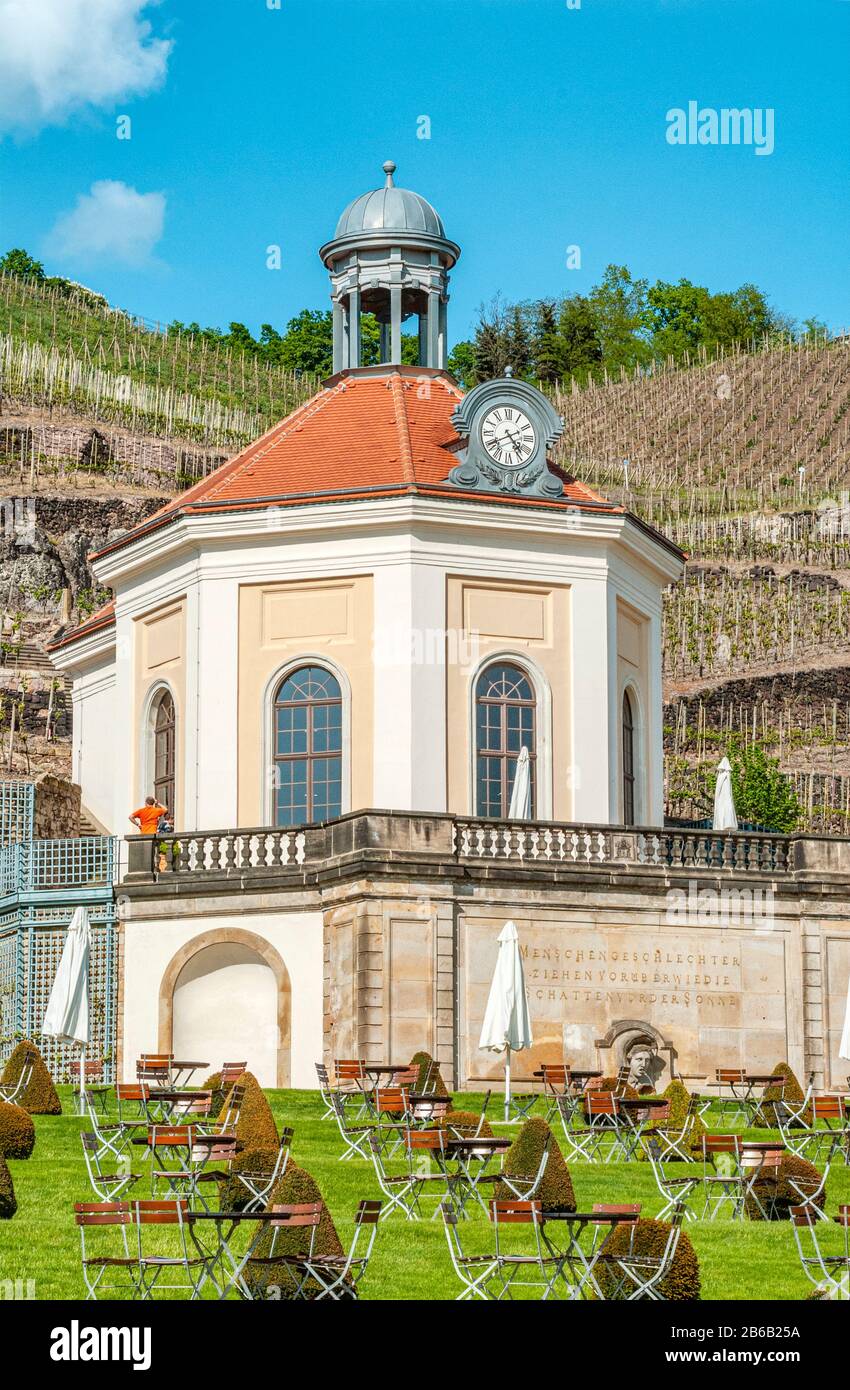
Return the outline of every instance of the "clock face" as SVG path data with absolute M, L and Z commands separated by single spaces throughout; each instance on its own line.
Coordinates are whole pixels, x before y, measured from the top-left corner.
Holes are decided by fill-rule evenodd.
M 536 448 L 536 436 L 532 423 L 524 413 L 515 406 L 500 406 L 492 409 L 484 416 L 481 426 L 481 440 L 488 455 L 501 467 L 512 469 L 520 467 L 530 459 Z

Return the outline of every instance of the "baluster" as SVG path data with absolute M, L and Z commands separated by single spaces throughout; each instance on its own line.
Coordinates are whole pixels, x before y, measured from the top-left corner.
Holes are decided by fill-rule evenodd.
M 306 859 L 306 836 L 304 832 L 298 832 L 295 838 L 296 849 L 295 856 L 296 861 L 299 866 L 303 865 Z
M 234 870 L 236 862 L 236 844 L 237 836 L 230 834 L 221 837 L 223 842 L 224 858 L 224 869 L 227 874 Z

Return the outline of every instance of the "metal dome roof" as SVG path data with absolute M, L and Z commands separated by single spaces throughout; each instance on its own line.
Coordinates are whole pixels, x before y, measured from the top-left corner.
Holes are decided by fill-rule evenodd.
M 366 193 L 353 200 L 346 208 L 339 220 L 335 234 L 336 239 L 359 233 L 389 231 L 422 232 L 442 238 L 446 237 L 443 224 L 435 209 L 423 198 L 415 192 L 395 186 L 393 180 L 396 165 L 388 160 L 383 167 L 387 177 L 384 187 Z

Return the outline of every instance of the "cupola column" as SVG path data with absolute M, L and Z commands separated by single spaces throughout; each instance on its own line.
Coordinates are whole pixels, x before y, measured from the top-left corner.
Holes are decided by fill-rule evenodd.
M 335 300 L 333 304 L 333 369 L 335 373 L 343 369 L 344 362 L 344 311 L 340 300 Z
M 391 352 L 390 361 L 394 364 L 400 364 L 402 359 L 401 343 L 402 331 L 402 284 L 392 284 L 390 291 L 391 337 Z
M 431 288 L 428 292 L 427 360 L 423 365 L 436 369 L 440 364 L 439 358 L 440 330 L 440 290 Z
M 350 290 L 349 297 L 349 328 L 348 335 L 349 359 L 346 365 L 355 368 L 360 367 L 361 355 L 361 315 L 360 292 L 359 286 Z

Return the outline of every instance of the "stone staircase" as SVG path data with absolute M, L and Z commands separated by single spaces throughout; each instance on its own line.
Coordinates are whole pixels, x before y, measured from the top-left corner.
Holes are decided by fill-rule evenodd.
M 47 653 L 34 642 L 24 642 L 12 650 L 0 652 L 0 668 L 10 670 L 37 674 L 46 678 L 56 677 L 65 686 L 65 678 L 56 671 Z
M 103 836 L 109 833 L 101 823 L 89 812 L 85 806 L 81 806 L 80 810 L 79 825 L 79 832 L 81 837 L 94 836 Z

